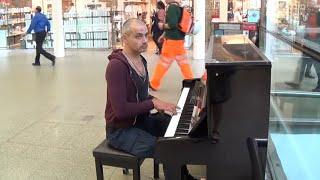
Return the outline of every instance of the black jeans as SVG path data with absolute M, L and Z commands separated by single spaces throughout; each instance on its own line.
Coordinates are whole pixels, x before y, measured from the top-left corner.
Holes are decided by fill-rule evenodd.
M 164 134 L 170 121 L 169 117 L 159 113 L 152 115 L 148 116 L 145 120 L 142 121 L 138 119 L 135 125 L 131 127 L 125 128 L 115 129 L 111 128 L 107 128 L 106 134 L 110 145 L 115 148 L 132 154 L 140 158 L 152 158 L 154 154 L 154 149 L 156 145 L 157 137 L 162 137 Z
M 36 64 L 40 64 L 40 54 L 41 54 L 47 58 L 48 59 L 52 61 L 55 59 L 55 56 L 51 54 L 44 50 L 42 46 L 45 39 L 47 33 L 45 32 L 47 31 L 41 31 L 43 32 L 39 32 L 35 33 L 36 39 L 36 53 L 35 62 Z
M 154 33 L 153 36 L 153 41 L 154 41 L 156 45 L 159 50 L 160 54 L 161 54 L 163 43 L 164 42 L 158 42 L 159 37 L 162 35 L 163 31 L 159 32 L 161 33 Z

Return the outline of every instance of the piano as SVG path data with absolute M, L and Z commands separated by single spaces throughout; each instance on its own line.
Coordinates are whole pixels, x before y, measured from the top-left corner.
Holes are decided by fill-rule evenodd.
M 177 180 L 181 179 L 181 166 L 188 164 L 193 165 L 206 165 L 206 179 L 211 180 L 249 180 L 253 178 L 249 154 L 246 143 L 247 138 L 268 138 L 269 113 L 270 99 L 271 65 L 270 61 L 265 57 L 253 43 L 244 36 L 238 35 L 223 36 L 211 37 L 207 52 L 206 63 L 207 79 L 206 83 L 199 79 L 183 80 L 182 89 L 177 105 L 181 108 L 177 115 L 172 116 L 164 137 L 159 139 L 156 146 L 155 157 L 169 169 L 173 171 L 165 178 L 171 180 Z M 260 152 L 261 156 L 266 157 L 266 152 Z M 265 168 L 266 161 L 264 159 L 262 163 Z

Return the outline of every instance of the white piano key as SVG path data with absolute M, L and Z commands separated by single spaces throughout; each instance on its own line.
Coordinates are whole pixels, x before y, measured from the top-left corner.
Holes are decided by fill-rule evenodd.
M 171 120 L 164 136 L 165 137 L 173 137 L 176 131 L 181 115 L 183 109 L 190 90 L 190 88 L 183 88 L 181 95 L 178 102 L 177 106 L 181 108 L 181 109 L 176 115 L 172 116 Z

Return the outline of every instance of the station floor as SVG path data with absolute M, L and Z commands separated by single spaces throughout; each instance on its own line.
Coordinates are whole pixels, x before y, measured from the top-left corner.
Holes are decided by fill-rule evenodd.
M 112 50 L 67 50 L 64 58 L 58 58 L 55 67 L 51 67 L 51 62 L 41 56 L 41 67 L 32 66 L 36 50 L 0 50 L 0 90 L 1 94 L 0 107 L 0 180 L 18 180 L 22 179 L 43 180 L 59 179 L 76 180 L 96 180 L 94 159 L 91 152 L 105 137 L 105 130 L 104 111 L 106 99 L 106 84 L 104 75 L 108 56 Z M 153 94 L 161 99 L 174 103 L 178 100 L 181 86 L 182 76 L 176 62 L 171 67 L 164 79 L 161 89 Z M 132 179 L 132 175 L 122 175 L 122 169 L 104 166 L 104 175 L 106 180 L 119 180 Z M 151 160 L 146 160 L 141 167 L 142 180 L 152 179 L 153 169 Z M 151 75 L 159 56 L 154 54 L 154 47 L 149 50 L 145 55 L 149 66 L 149 72 Z M 196 77 L 201 77 L 204 67 L 204 62 L 197 60 L 190 61 Z M 205 168 L 201 166 L 193 166 L 189 169 L 195 177 L 205 177 Z M 161 167 L 160 179 L 164 179 Z

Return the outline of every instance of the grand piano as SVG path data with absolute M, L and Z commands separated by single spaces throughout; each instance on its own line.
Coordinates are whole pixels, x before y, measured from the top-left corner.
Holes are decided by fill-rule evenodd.
M 200 79 L 183 80 L 182 90 L 178 103 L 181 110 L 178 114 L 173 116 L 167 129 L 164 137 L 159 139 L 155 151 L 155 157 L 168 168 L 173 171 L 165 179 L 173 180 L 177 180 L 181 179 L 181 166 L 186 164 L 195 165 L 206 165 L 206 179 L 211 180 L 248 180 L 253 179 L 249 154 L 246 142 L 247 138 L 268 138 L 270 86 L 271 74 L 271 63 L 248 38 L 241 35 L 232 35 L 228 36 L 213 36 L 210 41 L 206 57 L 207 82 L 204 82 Z M 266 152 L 260 152 L 262 156 L 266 156 Z M 264 159 L 262 163 L 264 168 L 266 163 Z

